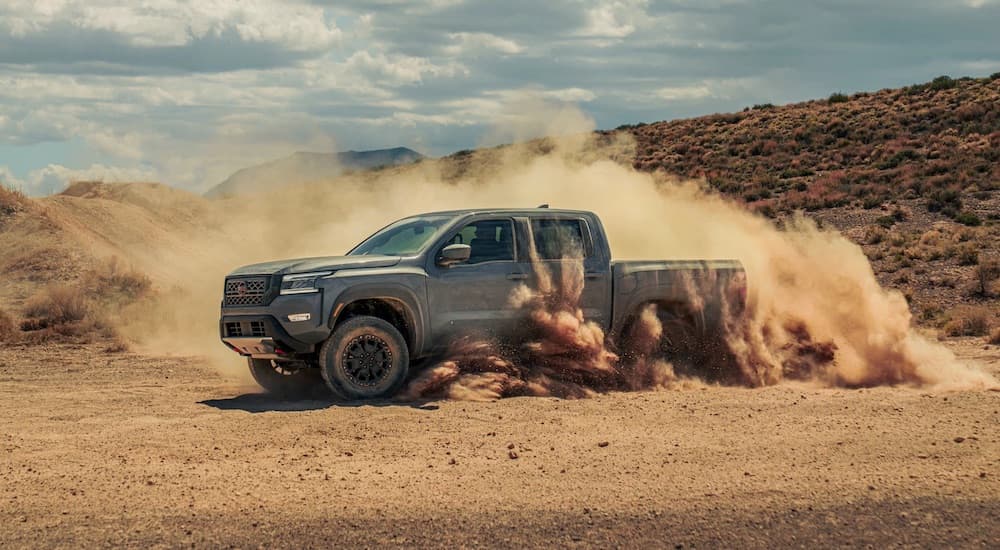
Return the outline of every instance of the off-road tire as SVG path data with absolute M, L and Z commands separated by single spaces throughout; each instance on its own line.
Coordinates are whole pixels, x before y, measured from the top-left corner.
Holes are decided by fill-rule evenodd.
M 370 316 L 355 316 L 339 324 L 320 349 L 319 361 L 322 377 L 333 392 L 350 400 L 364 400 L 390 397 L 396 393 L 406 380 L 409 366 L 408 348 L 404 338 L 397 328 L 383 319 Z
M 322 388 L 322 379 L 318 369 L 305 367 L 293 369 L 282 368 L 281 363 L 266 359 L 260 359 L 248 358 L 248 363 L 251 375 L 258 384 L 269 393 L 280 397 L 291 398 L 308 396 L 316 393 L 318 389 Z
M 662 327 L 662 334 L 659 348 L 662 355 L 668 360 L 675 364 L 675 367 L 681 366 L 684 370 L 697 370 L 700 366 L 702 338 L 692 315 L 682 310 L 657 308 L 656 315 Z
M 664 330 L 660 345 L 660 350 L 665 359 L 673 363 L 678 373 L 698 376 L 712 382 L 731 383 L 738 382 L 739 374 L 735 364 L 735 360 L 726 344 L 722 326 L 700 329 L 693 315 L 683 310 L 657 310 L 657 316 Z

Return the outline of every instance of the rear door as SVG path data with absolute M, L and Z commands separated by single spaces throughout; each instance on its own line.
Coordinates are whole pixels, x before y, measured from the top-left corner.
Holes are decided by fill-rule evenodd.
M 429 313 L 434 337 L 473 333 L 490 336 L 507 333 L 512 330 L 520 313 L 510 306 L 512 292 L 526 279 L 524 264 L 519 262 L 518 243 L 514 220 L 510 217 L 498 216 L 486 216 L 473 219 L 452 232 L 433 250 L 432 261 L 428 268 L 428 295 Z M 441 250 L 449 244 L 468 244 L 472 249 L 468 262 L 448 267 L 440 267 L 436 262 Z
M 606 329 L 611 309 L 611 288 L 610 259 L 605 257 L 603 246 L 596 246 L 594 229 L 584 217 L 554 215 L 550 216 L 535 216 L 529 219 L 532 239 L 539 265 L 552 274 L 554 284 L 559 285 L 563 294 L 572 296 L 579 292 L 579 298 L 575 305 L 581 308 L 586 319 L 597 323 Z

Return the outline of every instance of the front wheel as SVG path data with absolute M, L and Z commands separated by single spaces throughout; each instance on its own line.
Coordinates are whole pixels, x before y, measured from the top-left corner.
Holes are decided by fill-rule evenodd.
M 370 316 L 357 316 L 349 319 L 338 326 L 321 348 L 319 360 L 323 378 L 333 392 L 355 400 L 381 398 L 393 395 L 404 384 L 408 371 L 409 357 L 406 342 L 396 327 L 382 319 Z
M 268 359 L 259 359 L 249 358 L 248 363 L 251 374 L 255 381 L 269 393 L 284 397 L 297 397 L 311 394 L 322 387 L 319 369 L 311 368 L 303 363 L 281 362 Z

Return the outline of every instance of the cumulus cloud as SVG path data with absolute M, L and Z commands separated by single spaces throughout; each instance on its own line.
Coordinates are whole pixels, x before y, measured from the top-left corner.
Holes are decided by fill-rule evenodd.
M 75 181 L 131 182 L 140 181 L 155 181 L 155 173 L 141 168 L 126 168 L 97 164 L 81 169 L 73 169 L 57 164 L 51 164 L 42 168 L 31 171 L 26 179 L 15 178 L 7 166 L 0 166 L 0 183 L 19 189 L 30 196 L 44 196 L 60 192 L 69 184 Z
M 595 2 L 593 6 L 587 8 L 586 15 L 587 25 L 580 31 L 581 35 L 594 37 L 623 38 L 635 32 L 637 26 L 649 20 L 645 10 L 649 4 L 648 0 L 613 0 Z
M 509 55 L 520 53 L 524 50 L 517 42 L 488 33 L 479 33 L 460 32 L 448 34 L 453 43 L 443 49 L 444 53 L 455 56 L 476 55 L 485 52 L 491 53 L 496 52 Z
M 999 2 L 995 0 L 887 0 L 880 2 L 815 3 L 781 0 L 760 4 L 736 0 L 505 0 L 238 0 L 116 2 L 111 0 L 5 0 L 0 11 L 0 146 L 53 151 L 44 144 L 67 143 L 74 149 L 63 158 L 39 158 L 33 169 L 17 164 L 19 181 L 39 189 L 57 186 L 54 166 L 117 166 L 194 190 L 210 187 L 236 169 L 301 150 L 360 149 L 406 145 L 430 154 L 443 154 L 485 143 L 536 135 L 553 127 L 605 127 L 737 109 L 756 103 L 778 103 L 926 81 L 938 75 L 984 75 L 1000 70 Z M 515 111 L 524 101 L 556 106 L 576 104 L 589 114 L 587 120 L 535 124 Z
M 708 98 L 713 96 L 713 91 L 705 84 L 696 84 L 688 86 L 664 87 L 656 91 L 656 95 L 668 101 L 699 99 Z
M 277 43 L 294 50 L 311 50 L 329 47 L 341 38 L 341 30 L 325 18 L 322 8 L 307 4 L 261 0 L 246 0 L 239 2 L 190 2 L 178 0 L 162 0 L 132 4 L 105 0 L 68 1 L 8 0 L 0 9 L 0 29 L 7 29 L 11 38 L 18 39 L 68 28 L 120 36 L 126 44 L 141 47 L 159 47 L 182 46 L 209 36 L 219 37 L 231 32 L 244 41 Z
M 363 50 L 355 53 L 346 61 L 347 68 L 376 81 L 393 85 L 413 84 L 422 82 L 425 76 L 440 77 L 452 77 L 469 74 L 469 69 L 460 63 L 452 62 L 436 64 L 427 58 L 402 55 L 390 55 L 380 52 L 373 53 Z

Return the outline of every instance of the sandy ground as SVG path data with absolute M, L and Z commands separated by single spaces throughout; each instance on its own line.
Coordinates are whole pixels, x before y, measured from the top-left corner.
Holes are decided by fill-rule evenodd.
M 448 402 L 346 406 L 322 400 L 279 402 L 218 371 L 202 360 L 105 353 L 96 345 L 0 349 L 0 547 L 189 546 L 201 547 L 462 546 L 529 545 L 663 547 L 867 545 L 998 547 L 1000 538 L 1000 393 L 989 391 L 936 393 L 906 387 L 853 390 L 785 386 L 762 389 L 708 388 L 612 395 L 576 401 L 524 397 L 489 403 Z M 958 353 L 1000 373 L 1000 347 L 957 343 Z

